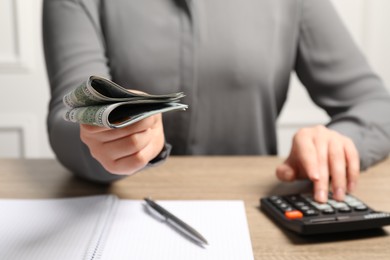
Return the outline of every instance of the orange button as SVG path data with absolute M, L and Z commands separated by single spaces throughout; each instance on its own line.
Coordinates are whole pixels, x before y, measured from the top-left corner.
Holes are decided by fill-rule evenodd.
M 295 210 L 291 210 L 293 211 L 289 211 L 285 212 L 286 219 L 287 218 L 292 220 L 293 219 L 298 219 L 303 217 L 303 215 L 301 211 Z

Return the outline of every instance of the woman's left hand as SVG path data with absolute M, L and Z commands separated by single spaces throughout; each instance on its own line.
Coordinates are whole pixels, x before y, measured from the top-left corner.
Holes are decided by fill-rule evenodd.
M 352 192 L 356 186 L 360 171 L 360 164 L 358 151 L 351 139 L 321 125 L 313 127 L 305 128 L 300 129 L 294 136 L 291 151 L 284 163 L 277 167 L 276 172 L 277 177 L 283 181 L 292 181 L 307 178 L 313 182 L 314 186 L 314 199 L 319 202 L 326 202 L 328 197 L 329 181 L 331 181 L 333 194 L 333 198 L 340 201 L 344 199 L 346 192 Z

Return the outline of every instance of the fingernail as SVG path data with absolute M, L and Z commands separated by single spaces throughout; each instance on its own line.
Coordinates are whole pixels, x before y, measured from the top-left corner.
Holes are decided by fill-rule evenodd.
M 312 177 L 314 181 L 315 180 L 319 180 L 319 176 L 320 178 L 319 173 L 315 172 L 317 173 L 313 173 Z
M 320 190 L 316 192 L 315 197 L 316 201 L 324 203 L 327 201 L 327 193 L 325 191 L 321 190 Z
M 335 198 L 335 199 L 340 201 L 344 200 L 345 193 L 344 189 L 340 188 L 337 188 L 334 192 L 334 194 L 333 194 Z

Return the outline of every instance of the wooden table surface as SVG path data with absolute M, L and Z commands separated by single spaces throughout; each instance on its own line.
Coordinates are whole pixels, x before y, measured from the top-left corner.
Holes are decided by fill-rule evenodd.
M 334 260 L 345 259 L 357 260 L 382 259 L 390 259 L 390 226 L 383 229 L 355 233 L 326 235 L 310 237 L 302 237 L 277 227 L 266 215 L 259 210 L 259 197 L 274 194 L 286 194 L 294 192 L 302 192 L 310 189 L 310 184 L 304 181 L 292 183 L 281 183 L 275 178 L 274 169 L 283 160 L 275 157 L 243 157 L 171 157 L 164 164 L 147 170 L 109 185 L 94 184 L 75 178 L 55 160 L 49 159 L 32 159 L 28 160 L 0 159 L 0 198 L 58 198 L 111 193 L 125 199 L 141 199 L 146 196 L 150 196 L 157 200 L 225 199 L 244 200 L 255 259 L 330 259 Z M 357 190 L 354 194 L 375 209 L 390 212 L 390 160 L 382 162 L 361 174 Z

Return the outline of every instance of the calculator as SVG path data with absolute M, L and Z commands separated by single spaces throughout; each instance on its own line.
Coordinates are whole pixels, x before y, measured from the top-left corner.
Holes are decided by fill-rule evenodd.
M 346 195 L 344 201 L 340 202 L 332 199 L 331 192 L 327 203 L 317 203 L 311 194 L 296 194 L 277 196 L 271 196 L 260 199 L 261 209 L 271 218 L 281 226 L 302 235 L 310 235 L 341 232 L 363 230 L 368 229 L 379 228 L 386 225 L 390 225 L 390 213 L 387 212 L 375 211 L 362 201 L 355 197 L 349 194 Z

